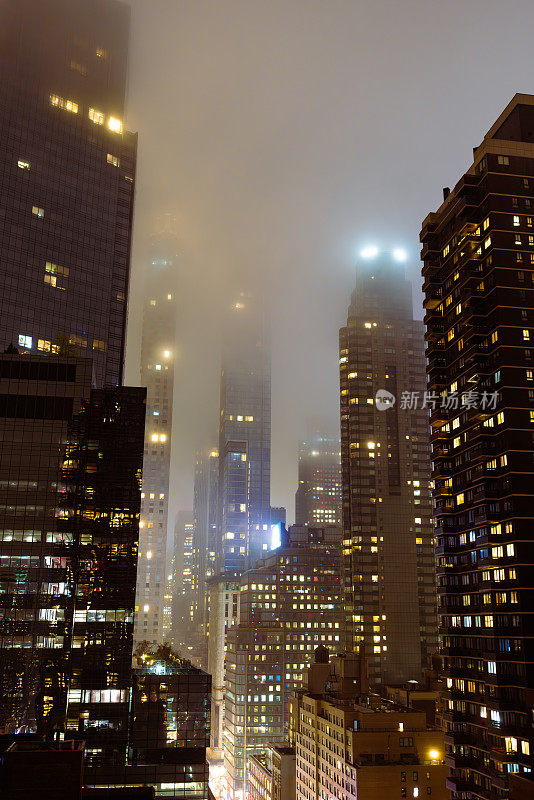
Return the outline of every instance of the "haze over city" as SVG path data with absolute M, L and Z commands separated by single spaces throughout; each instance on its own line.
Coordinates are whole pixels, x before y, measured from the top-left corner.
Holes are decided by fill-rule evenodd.
M 534 796 L 534 117 L 533 0 L 0 0 L 0 717 L 0 796 L 20 800 L 413 800 L 531 800 Z
M 325 417 L 338 427 L 337 333 L 345 318 L 359 251 L 370 242 L 388 250 L 400 245 L 408 252 L 407 270 L 414 285 L 415 313 L 421 318 L 419 249 L 419 225 L 429 209 L 439 207 L 442 187 L 456 181 L 492 120 L 534 71 L 530 32 L 534 10 L 529 0 L 504 3 L 493 0 L 377 0 L 373 2 L 306 0 L 273 0 L 267 2 L 184 0 L 138 0 L 133 3 L 127 113 L 128 127 L 139 132 L 138 170 L 127 357 L 127 381 L 138 382 L 139 314 L 147 235 L 157 230 L 166 212 L 172 214 L 182 251 L 183 287 L 183 342 L 175 395 L 175 424 L 170 510 L 192 507 L 192 463 L 197 446 L 211 446 L 217 438 L 219 366 L 218 339 L 222 301 L 244 287 L 270 299 L 272 311 L 272 504 L 287 506 L 289 521 L 293 518 L 293 494 L 297 487 L 297 445 L 308 417 Z

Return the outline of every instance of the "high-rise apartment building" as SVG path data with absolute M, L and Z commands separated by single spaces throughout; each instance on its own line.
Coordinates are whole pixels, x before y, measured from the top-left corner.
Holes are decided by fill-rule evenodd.
M 444 201 L 437 212 L 427 215 L 421 233 L 428 350 L 428 390 L 444 397 L 431 411 L 441 638 L 446 687 L 441 705 L 452 771 L 449 786 L 455 799 L 490 800 L 508 797 L 508 776 L 517 776 L 521 782 L 531 781 L 534 740 L 532 724 L 533 687 L 532 602 L 534 494 L 534 346 L 534 96 L 516 95 L 475 150 L 473 163 L 454 188 L 444 190 Z
M 341 505 L 341 484 L 340 439 L 336 437 L 318 433 L 308 440 L 299 442 L 298 481 L 299 485 L 295 497 L 295 524 L 303 525 L 320 526 L 342 523 Z
M 271 426 L 270 346 L 264 311 L 254 299 L 242 294 L 235 303 L 226 321 L 222 350 L 219 438 L 218 539 L 217 568 L 219 572 L 241 571 L 254 563 L 270 546 L 270 460 Z
M 354 648 L 364 644 L 371 683 L 403 683 L 410 679 L 419 680 L 437 644 L 436 595 L 430 478 L 428 411 L 421 406 L 426 387 L 423 330 L 422 323 L 413 319 L 410 283 L 404 278 L 402 266 L 389 255 L 381 255 L 360 264 L 346 324 L 340 331 L 340 391 L 343 500 L 343 540 L 345 595 L 348 638 Z M 411 407 L 405 400 L 419 394 L 419 407 Z M 390 394 L 397 402 L 386 402 Z
M 431 797 L 440 800 L 450 800 L 446 784 L 447 767 L 444 760 L 444 732 L 428 726 L 424 712 L 398 705 L 366 690 L 365 662 L 356 654 L 342 655 L 329 660 L 324 648 L 317 648 L 315 661 L 307 672 L 304 688 L 291 698 L 291 733 L 296 752 L 296 800 L 313 800 L 317 798 L 337 798 L 341 800 L 372 800 Z
M 208 580 L 208 621 L 207 625 L 208 647 L 208 673 L 212 675 L 212 704 L 210 744 L 208 755 L 210 765 L 221 771 L 223 767 L 223 730 L 226 678 L 225 665 L 228 631 L 237 621 L 239 617 L 240 589 L 239 573 L 222 573 Z
M 217 545 L 218 471 L 218 450 L 214 448 L 207 453 L 198 452 L 196 457 L 194 481 L 194 501 L 193 506 L 194 528 L 193 557 L 194 561 L 193 570 L 194 610 L 196 623 L 204 630 L 206 625 L 207 605 L 207 588 L 206 581 L 215 574 Z
M 167 571 L 166 562 L 169 488 L 176 330 L 176 282 L 178 239 L 172 232 L 166 230 L 151 237 L 148 258 L 147 281 L 143 314 L 141 357 L 141 384 L 147 387 L 147 410 L 143 475 L 140 542 L 137 587 L 135 638 L 136 642 L 147 640 L 153 644 L 163 641 L 164 612 Z
M 293 526 L 287 531 L 282 531 L 282 544 L 240 577 L 238 621 L 227 631 L 226 674 L 226 690 L 224 714 L 224 763 L 228 798 L 239 798 L 247 792 L 247 776 L 245 770 L 248 756 L 264 752 L 270 742 L 283 742 L 287 737 L 287 716 L 289 696 L 301 683 L 305 668 L 319 645 L 327 645 L 335 649 L 344 649 L 343 629 L 344 619 L 341 583 L 341 529 L 338 525 L 319 528 Z
M 0 7 L 0 101 L 3 123 L 0 133 L 0 249 L 3 255 L 0 309 L 0 343 L 4 349 L 10 342 L 22 352 L 36 354 L 73 353 L 93 359 L 96 386 L 120 384 L 123 366 L 137 137 L 125 130 L 124 109 L 129 30 L 129 6 L 115 0 L 49 0 L 38 4 L 29 0 L 2 0 Z

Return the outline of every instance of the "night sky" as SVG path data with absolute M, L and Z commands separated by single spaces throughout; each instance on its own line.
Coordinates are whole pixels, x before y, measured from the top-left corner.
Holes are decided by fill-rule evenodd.
M 414 282 L 416 316 L 420 316 L 419 235 L 421 220 L 441 203 L 443 185 L 453 186 L 471 162 L 472 151 L 515 92 L 534 92 L 534 2 L 525 0 L 210 0 L 133 0 L 128 126 L 139 133 L 138 174 L 126 381 L 137 385 L 141 302 L 147 236 L 160 228 L 164 213 L 172 214 L 181 244 L 181 284 L 180 347 L 176 377 L 171 512 L 191 506 L 194 449 L 216 443 L 219 394 L 219 334 L 221 309 L 237 290 L 260 291 L 271 303 L 273 331 L 272 505 L 287 505 L 289 522 L 293 520 L 298 442 L 311 416 L 338 421 L 337 331 L 345 320 L 358 252 L 370 242 L 386 250 L 402 245 L 409 253 L 408 270 Z

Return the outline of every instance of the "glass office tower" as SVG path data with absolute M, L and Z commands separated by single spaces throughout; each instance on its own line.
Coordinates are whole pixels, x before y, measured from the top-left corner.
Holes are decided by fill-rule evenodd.
M 3 260 L 0 299 L 0 347 L 5 348 L 11 342 L 22 352 L 37 354 L 66 353 L 69 344 L 81 356 L 93 357 L 95 385 L 117 385 L 122 378 L 133 207 L 137 136 L 125 131 L 124 114 L 129 28 L 129 7 L 115 0 L 48 0 L 38 3 L 27 0 L 2 0 L 0 7 L 0 109 L 3 122 L 0 132 L 0 248 Z

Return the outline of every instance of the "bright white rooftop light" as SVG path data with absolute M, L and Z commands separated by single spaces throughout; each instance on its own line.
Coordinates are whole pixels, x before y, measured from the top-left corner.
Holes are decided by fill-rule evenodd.
M 376 257 L 378 253 L 378 248 L 375 246 L 366 246 L 362 251 L 361 254 L 362 257 L 367 259 Z
M 396 248 L 393 252 L 393 256 L 395 260 L 399 262 L 403 262 L 407 260 L 407 255 L 406 251 L 401 248 Z

